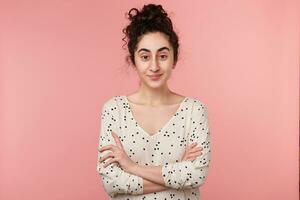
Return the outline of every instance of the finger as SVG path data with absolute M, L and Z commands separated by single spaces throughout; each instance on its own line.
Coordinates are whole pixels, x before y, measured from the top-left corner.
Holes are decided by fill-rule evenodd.
M 194 160 L 200 155 L 194 156 L 196 155 L 190 156 L 191 155 L 187 156 L 187 159 L 190 160 Z
M 202 151 L 202 148 L 198 148 L 200 147 L 196 148 L 190 149 L 188 153 L 192 153 Z
M 113 158 L 111 159 L 103 165 L 105 166 L 103 167 L 106 167 L 110 164 L 114 162 L 117 162 L 116 158 Z
M 186 151 L 187 151 L 192 148 L 197 144 L 193 143 L 191 144 L 189 144 L 186 149 Z
M 117 146 L 121 148 L 123 148 L 122 144 L 118 136 L 115 132 L 111 131 L 113 132 L 111 132 L 113 137 L 115 141 Z
M 185 160 L 190 161 L 192 161 L 196 159 L 195 157 L 189 157 Z
M 197 145 L 197 142 L 192 142 L 194 143 L 189 144 L 190 147 Z
M 100 159 L 99 162 L 101 162 L 105 160 L 110 157 L 113 157 L 113 154 L 111 152 L 107 154 Z
M 192 153 L 187 156 L 198 156 L 204 154 L 200 151 L 197 151 L 199 152 Z
M 192 148 L 196 146 L 197 144 L 195 141 L 193 144 L 192 142 L 189 146 L 189 148 Z
M 110 145 L 112 144 L 104 146 L 98 150 L 100 151 L 98 152 L 102 152 L 106 150 L 113 150 L 114 146 L 115 145 Z
M 200 146 L 196 146 L 192 148 L 202 150 L 204 148 Z
M 188 157 L 199 157 L 197 156 L 202 155 L 202 152 L 197 152 L 195 153 L 189 154 Z

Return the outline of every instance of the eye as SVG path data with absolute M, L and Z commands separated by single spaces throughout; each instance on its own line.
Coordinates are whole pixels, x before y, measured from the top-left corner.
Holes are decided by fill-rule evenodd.
M 144 55 L 140 57 L 144 60 L 146 60 L 150 57 L 146 55 Z
M 165 55 L 162 55 L 160 57 L 163 59 L 165 59 L 169 56 Z

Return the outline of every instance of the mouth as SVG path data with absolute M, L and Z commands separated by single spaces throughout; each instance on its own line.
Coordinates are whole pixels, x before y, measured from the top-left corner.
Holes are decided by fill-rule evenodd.
M 161 74 L 157 74 L 155 75 L 148 76 L 152 79 L 150 80 L 157 80 L 163 75 Z

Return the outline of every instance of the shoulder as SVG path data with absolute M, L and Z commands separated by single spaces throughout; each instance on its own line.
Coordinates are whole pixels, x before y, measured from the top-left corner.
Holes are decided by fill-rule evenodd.
M 102 111 L 104 111 L 104 110 L 111 113 L 115 113 L 118 112 L 121 106 L 125 106 L 122 104 L 126 103 L 123 101 L 122 95 L 114 95 L 114 96 L 106 98 L 103 103 L 102 106 Z
M 192 116 L 197 118 L 198 117 L 202 117 L 207 118 L 208 116 L 208 110 L 206 104 L 200 99 L 196 97 L 189 97 L 189 98 L 191 102 L 191 108 Z
M 103 113 L 111 113 L 113 110 L 115 106 L 115 96 L 107 98 L 106 98 L 103 103 L 102 103 L 100 107 L 100 111 Z
M 195 107 L 200 108 L 198 107 L 202 108 L 205 108 L 206 106 L 204 102 L 197 97 L 193 97 L 191 96 L 187 98 L 190 100 L 191 104 L 195 109 Z
M 103 107 L 112 107 L 116 105 L 117 96 L 115 95 L 116 96 L 109 97 L 104 100 Z

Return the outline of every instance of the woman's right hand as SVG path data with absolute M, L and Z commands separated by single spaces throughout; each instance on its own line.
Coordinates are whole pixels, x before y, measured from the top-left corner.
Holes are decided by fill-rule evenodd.
M 188 146 L 184 154 L 181 161 L 192 161 L 198 157 L 198 156 L 202 155 L 202 152 L 201 152 L 203 148 L 201 147 L 197 147 L 197 143 L 193 143 L 189 145 Z

